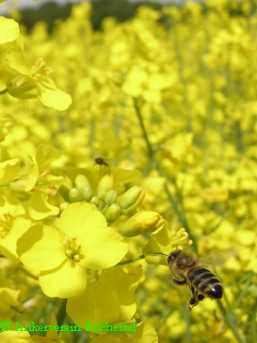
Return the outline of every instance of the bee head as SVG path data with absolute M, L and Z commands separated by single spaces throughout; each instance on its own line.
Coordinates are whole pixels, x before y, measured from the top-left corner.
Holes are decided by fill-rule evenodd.
M 184 253 L 179 255 L 176 261 L 176 266 L 181 269 L 185 269 L 191 267 L 192 267 L 196 264 L 196 260 L 190 255 Z
M 176 250 L 172 252 L 171 252 L 168 257 L 167 262 L 168 260 L 168 264 L 173 264 L 175 261 L 176 263 L 176 261 L 178 257 L 181 253 L 181 250 Z

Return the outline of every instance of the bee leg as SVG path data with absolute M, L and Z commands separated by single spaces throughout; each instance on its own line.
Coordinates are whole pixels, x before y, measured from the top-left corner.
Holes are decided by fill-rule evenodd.
M 188 307 L 190 311 L 191 311 L 193 307 L 195 307 L 198 303 L 198 299 L 194 296 L 193 295 L 189 301 L 188 306 Z
M 192 310 L 193 307 L 197 305 L 199 301 L 197 292 L 195 288 L 191 285 L 190 284 L 190 289 L 192 293 L 192 297 L 191 298 L 189 301 L 189 302 L 188 306 L 189 310 Z
M 205 296 L 202 294 L 198 294 L 197 296 L 197 300 L 200 301 L 204 300 Z
M 183 285 L 187 283 L 185 282 L 187 282 L 185 278 L 180 280 L 178 279 L 173 278 L 172 280 L 174 280 L 172 281 L 178 285 Z
M 196 306 L 198 302 L 196 298 L 193 297 L 189 300 L 189 304 L 188 305 L 190 310 L 195 306 Z

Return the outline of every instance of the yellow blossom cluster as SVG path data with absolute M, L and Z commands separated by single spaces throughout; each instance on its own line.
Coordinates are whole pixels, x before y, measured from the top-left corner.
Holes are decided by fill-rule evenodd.
M 0 309 L 0 319 L 12 322 L 0 335 L 0 340 L 7 343 L 64 342 L 116 343 L 221 342 L 255 343 L 257 335 L 257 139 L 257 10 L 254 1 L 211 0 L 204 2 L 188 2 L 180 6 L 165 6 L 157 10 L 142 5 L 133 19 L 120 23 L 113 18 L 105 18 L 100 31 L 93 30 L 90 19 L 92 14 L 89 2 L 74 6 L 67 20 L 57 22 L 52 33 L 48 33 L 46 25 L 40 22 L 29 33 L 12 18 L 0 17 L 0 280 L 0 293 L 3 299 Z M 187 305 L 190 294 L 189 287 L 172 284 L 166 256 L 175 249 L 185 249 L 195 254 L 199 261 L 218 275 L 224 288 L 224 297 L 220 300 L 205 299 L 190 312 Z M 83 328 L 88 320 L 93 323 L 136 323 L 136 333 L 79 333 L 47 332 L 43 337 L 27 331 L 15 332 L 15 322 L 20 320 L 26 327 L 31 321 L 50 325 L 75 323 Z

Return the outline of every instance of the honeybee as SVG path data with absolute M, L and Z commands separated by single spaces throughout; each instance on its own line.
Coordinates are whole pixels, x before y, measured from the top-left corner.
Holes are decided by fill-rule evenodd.
M 183 285 L 187 284 L 191 291 L 192 295 L 189 301 L 189 307 L 190 309 L 195 306 L 206 297 L 217 299 L 222 298 L 223 292 L 223 288 L 219 280 L 216 275 L 211 272 L 200 264 L 198 260 L 193 256 L 183 252 L 182 250 L 175 250 L 169 254 L 167 260 L 169 268 L 173 276 L 173 281 L 178 285 Z
M 96 164 L 103 166 L 103 165 L 108 167 L 109 165 L 105 160 L 104 158 L 100 157 L 96 157 L 94 160 Z

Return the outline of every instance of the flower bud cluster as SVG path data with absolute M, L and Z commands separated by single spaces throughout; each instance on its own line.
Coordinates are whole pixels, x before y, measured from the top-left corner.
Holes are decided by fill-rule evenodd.
M 108 222 L 110 223 L 116 220 L 122 215 L 128 216 L 134 213 L 144 199 L 145 193 L 142 187 L 135 185 L 130 186 L 128 189 L 122 192 L 118 192 L 115 188 L 114 178 L 112 174 L 104 174 L 99 180 L 96 187 L 94 187 L 87 176 L 80 174 L 75 177 L 75 178 L 73 187 L 69 190 L 69 198 L 70 202 L 86 201 L 92 203 L 103 212 Z

